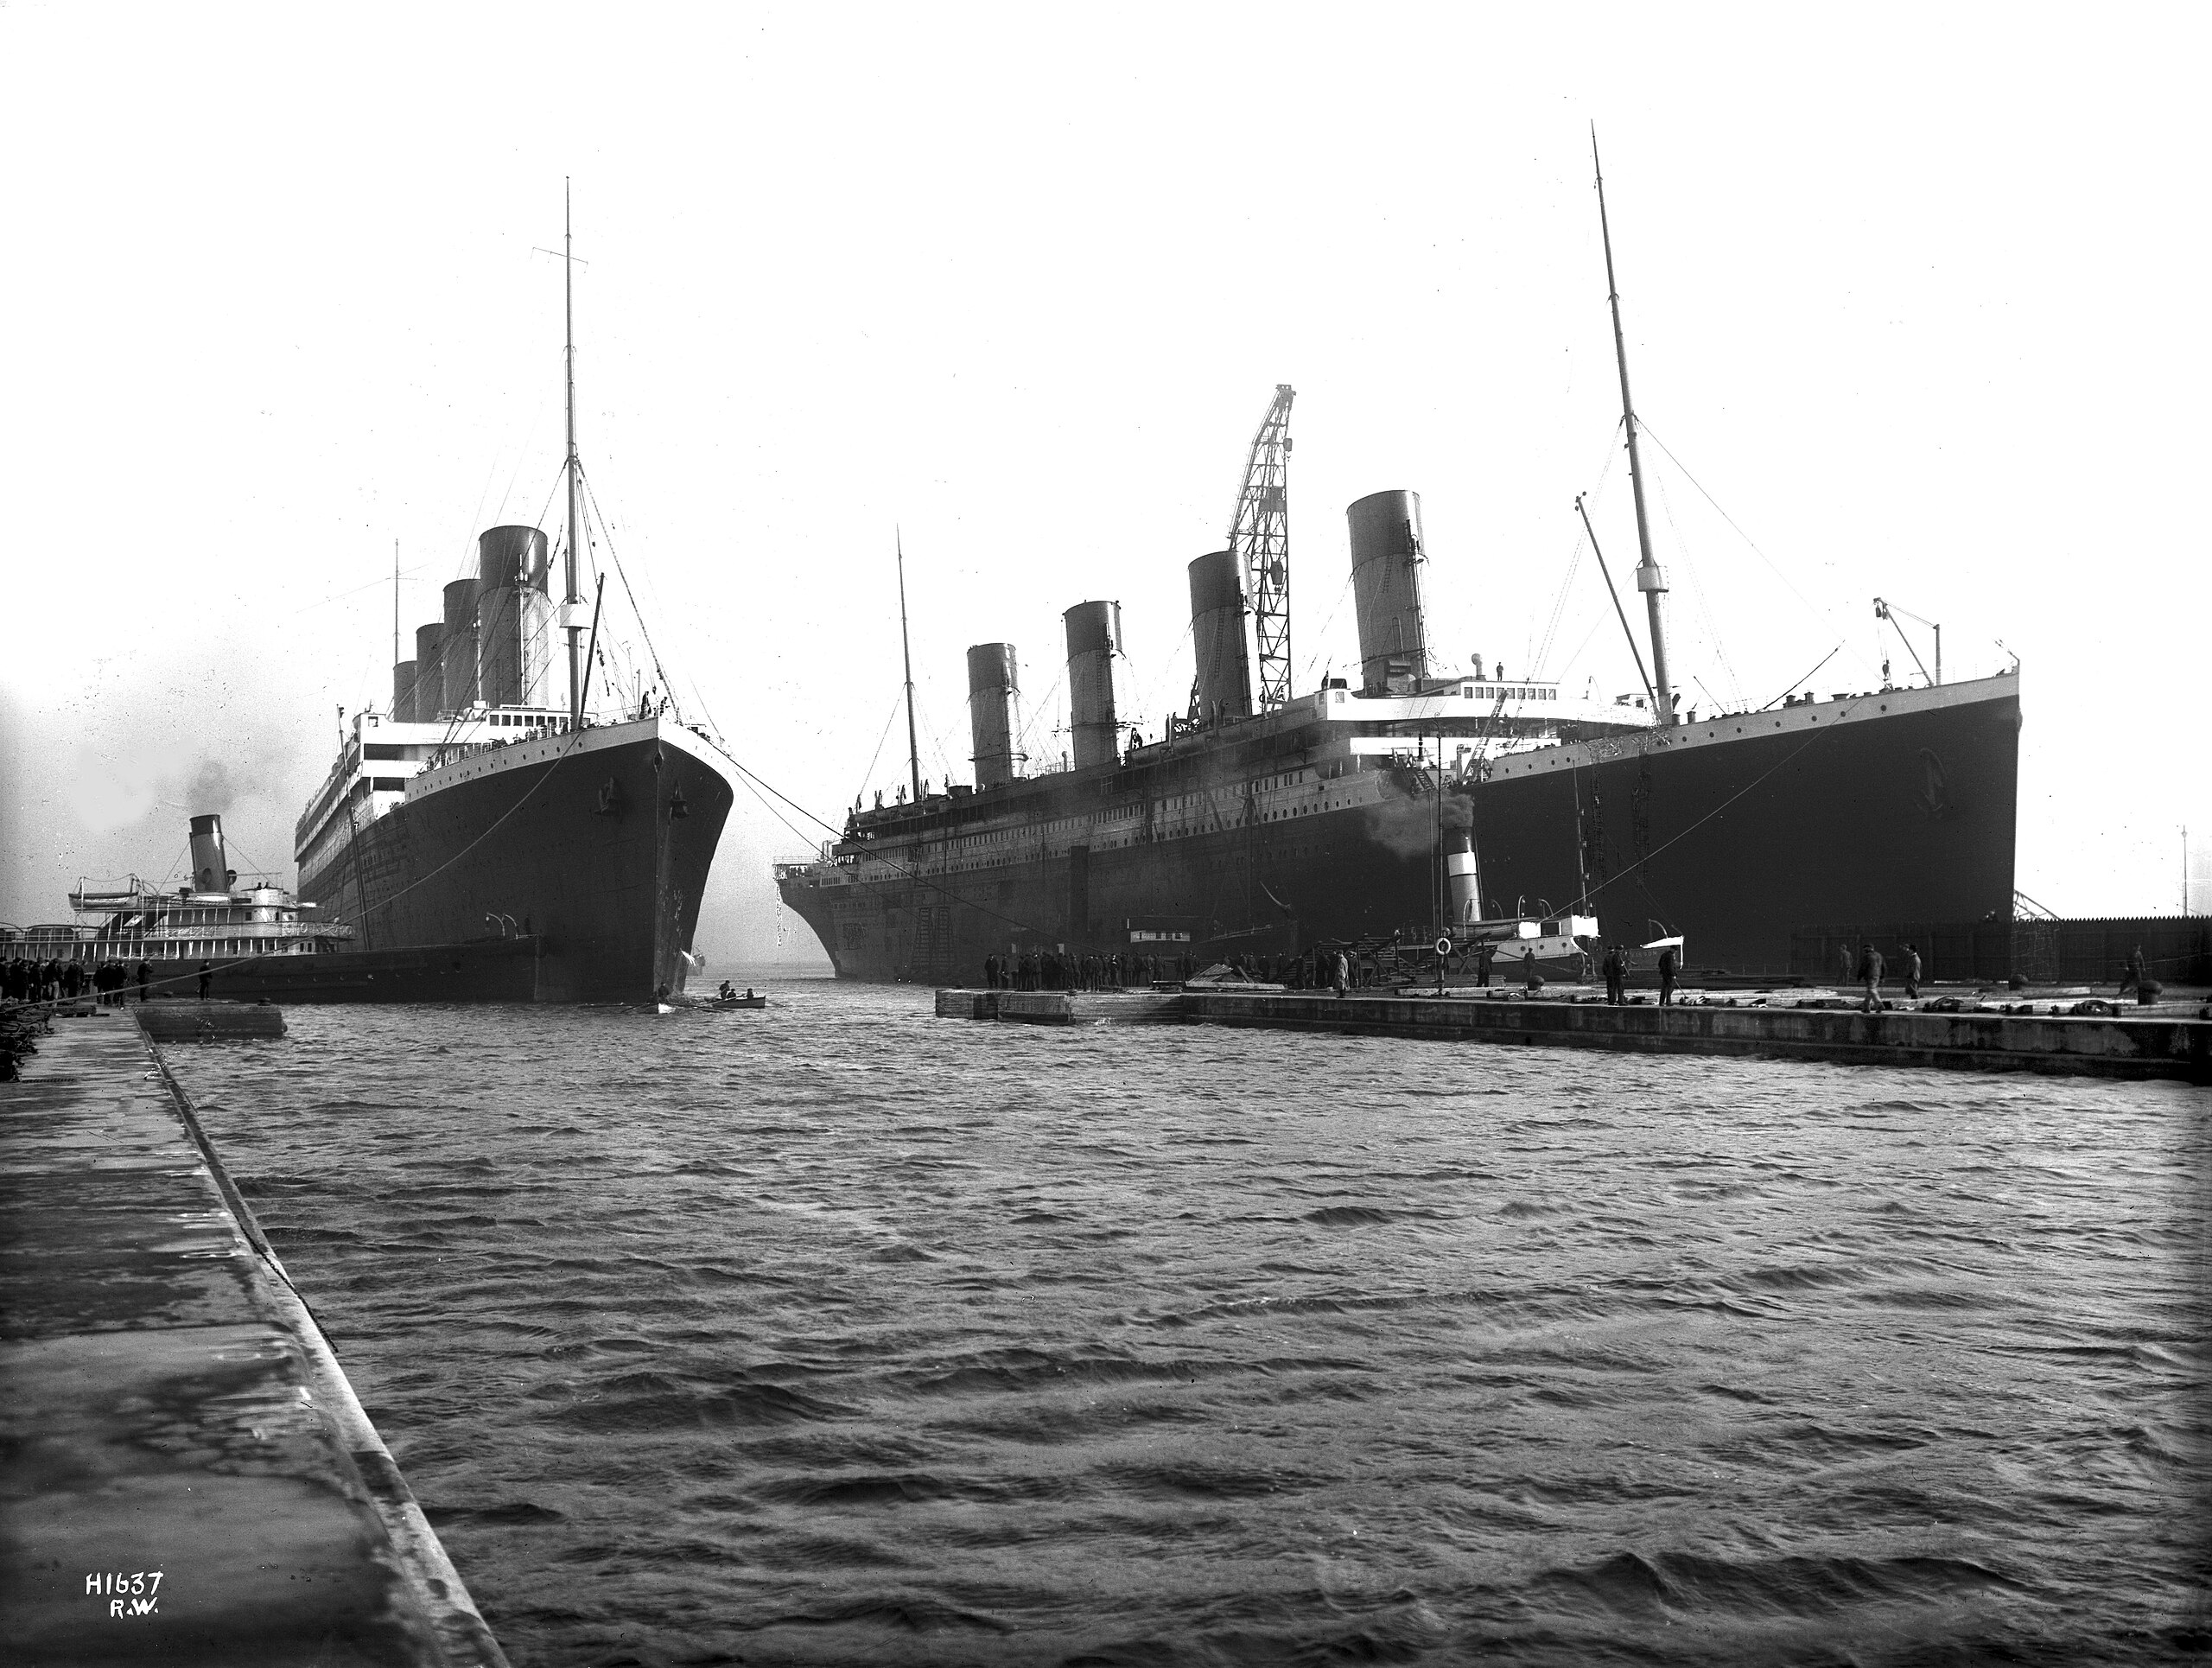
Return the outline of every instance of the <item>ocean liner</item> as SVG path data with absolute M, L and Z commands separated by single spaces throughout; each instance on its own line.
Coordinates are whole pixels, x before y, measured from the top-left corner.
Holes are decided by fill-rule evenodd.
M 1347 510 L 1361 672 L 1303 692 L 1290 687 L 1286 473 L 1290 388 L 1282 386 L 1255 438 L 1228 548 L 1188 564 L 1196 674 L 1190 710 L 1148 742 L 1129 728 L 1121 698 L 1119 604 L 1086 601 L 1065 614 L 1073 767 L 1020 775 L 1014 650 L 1003 642 L 968 653 L 976 783 L 909 799 L 859 810 L 813 859 L 776 865 L 780 896 L 815 930 L 840 976 L 864 979 L 976 979 L 987 957 L 1030 952 L 1265 958 L 1360 940 L 1465 946 L 1482 923 L 1533 918 L 1546 937 L 1599 928 L 1618 941 L 1685 936 L 1692 965 L 1752 972 L 1788 969 L 1792 926 L 1831 920 L 1970 921 L 2012 913 L 2017 788 L 2019 668 L 1973 681 L 1885 686 L 1700 717 L 1678 697 L 1666 660 L 1664 572 L 1653 557 L 1608 227 L 1607 273 L 1651 659 L 1642 691 L 1604 700 L 1545 679 L 1446 672 L 1431 653 L 1421 592 L 1427 554 L 1418 494 L 1400 489 L 1364 496 Z
M 553 562 L 546 534 L 535 526 L 494 526 L 479 537 L 475 574 L 445 585 L 442 618 L 417 629 L 414 658 L 396 660 L 390 710 L 354 715 L 332 767 L 296 824 L 299 896 L 322 920 L 352 927 L 351 943 L 336 953 L 239 965 L 218 976 L 218 992 L 289 995 L 296 999 L 588 1002 L 647 1000 L 679 991 L 697 964 L 691 945 L 707 876 L 733 797 L 732 767 L 719 743 L 665 696 L 641 691 L 615 715 L 594 710 L 589 688 L 598 656 L 600 605 L 580 592 L 578 558 L 585 545 L 575 422 L 572 277 L 566 288 L 567 520 L 561 560 L 564 599 L 551 600 Z

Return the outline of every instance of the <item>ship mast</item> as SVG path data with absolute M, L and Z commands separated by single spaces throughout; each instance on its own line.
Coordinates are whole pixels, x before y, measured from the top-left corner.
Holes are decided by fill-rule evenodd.
M 573 323 L 573 252 L 569 181 L 564 178 L 564 286 L 567 457 L 565 469 L 567 490 L 568 532 L 565 569 L 566 593 L 563 612 L 567 646 L 571 733 L 582 728 L 582 684 L 580 678 L 578 613 L 582 600 L 578 586 L 577 548 L 580 531 L 579 506 L 579 461 L 575 436 L 575 346 Z
M 1592 131 L 1593 167 L 1599 198 L 1612 322 L 1641 561 L 1636 571 L 1637 589 L 1644 593 L 1648 611 L 1659 728 L 1671 727 L 1675 723 L 1674 697 L 1669 678 L 1664 636 L 1662 602 L 1668 586 L 1652 553 L 1638 444 L 1638 429 L 1630 396 L 1621 315 L 1593 124 Z
M 897 552 L 902 649 L 905 673 L 905 690 L 910 748 L 910 783 L 913 803 L 918 806 L 922 798 L 918 772 L 918 754 L 914 711 L 914 689 L 912 672 L 903 564 L 903 541 L 899 530 L 894 527 L 894 544 Z

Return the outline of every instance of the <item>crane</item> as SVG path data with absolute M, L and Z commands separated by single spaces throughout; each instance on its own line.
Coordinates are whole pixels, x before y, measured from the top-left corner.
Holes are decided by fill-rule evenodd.
M 1931 686 L 1942 684 L 1941 625 L 1904 609 L 1898 608 L 1878 596 L 1872 600 L 1876 619 L 1889 621 L 1924 677 L 1928 678 Z M 1897 622 L 1899 616 L 1929 627 L 1933 633 L 1935 668 L 1932 678 Z
M 1240 558 L 1254 614 L 1258 664 L 1260 712 L 1279 709 L 1289 702 L 1292 675 L 1289 617 L 1286 464 L 1292 446 L 1287 426 L 1294 391 L 1290 385 L 1277 385 L 1268 410 L 1254 436 L 1230 532 L 1229 549 Z

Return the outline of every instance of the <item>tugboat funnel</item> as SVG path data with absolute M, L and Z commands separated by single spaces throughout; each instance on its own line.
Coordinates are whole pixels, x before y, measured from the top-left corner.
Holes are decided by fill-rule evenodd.
M 190 850 L 194 870 L 194 892 L 227 896 L 236 874 L 228 868 L 219 816 L 209 814 L 194 817 L 190 822 Z
M 1452 923 L 1456 926 L 1471 925 L 1482 920 L 1479 865 L 1471 832 L 1458 835 L 1458 849 L 1447 852 L 1445 858 Z

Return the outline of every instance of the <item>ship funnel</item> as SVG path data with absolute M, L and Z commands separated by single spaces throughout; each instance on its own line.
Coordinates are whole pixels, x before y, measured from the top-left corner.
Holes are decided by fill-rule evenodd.
M 396 663 L 393 667 L 393 684 L 391 716 L 394 723 L 414 723 L 414 703 L 417 661 L 410 659 Z
M 1347 510 L 1363 690 L 1373 692 L 1413 690 L 1429 676 L 1421 589 L 1421 568 L 1426 559 L 1418 493 L 1394 490 L 1371 494 L 1351 504 Z
M 1064 613 L 1075 767 L 1079 770 L 1118 761 L 1120 735 L 1116 700 L 1116 661 L 1122 648 L 1118 602 L 1082 602 Z
M 1249 716 L 1252 710 L 1250 667 L 1246 618 L 1248 613 L 1241 560 L 1235 551 L 1223 551 L 1200 557 L 1188 564 L 1196 672 L 1196 715 L 1201 722 Z
M 1482 920 L 1479 864 L 1471 832 L 1457 836 L 1458 849 L 1447 852 L 1445 859 L 1452 924 L 1457 926 L 1469 925 Z
M 967 649 L 973 755 L 978 790 L 987 790 L 1015 779 L 1017 763 L 1023 756 L 1015 751 L 1015 705 L 1019 694 L 1014 646 L 1002 642 L 976 645 Z
M 480 534 L 477 662 L 480 697 L 489 706 L 545 707 L 552 692 L 553 605 L 543 589 L 548 567 L 546 535 L 533 526 L 499 526 Z
M 502 525 L 481 532 L 479 541 L 479 579 L 480 592 L 487 593 L 503 588 L 526 586 L 543 590 L 548 565 L 548 544 L 546 535 L 535 526 Z
M 191 818 L 189 842 L 194 874 L 193 891 L 200 894 L 228 894 L 236 875 L 228 867 L 219 815 L 209 814 Z
M 477 621 L 480 582 L 471 577 L 449 583 L 443 589 L 444 615 L 442 659 L 442 711 L 449 714 L 466 712 L 479 699 Z
M 415 723 L 435 723 L 443 712 L 442 659 L 443 623 L 435 622 L 417 627 L 415 685 L 412 709 Z

